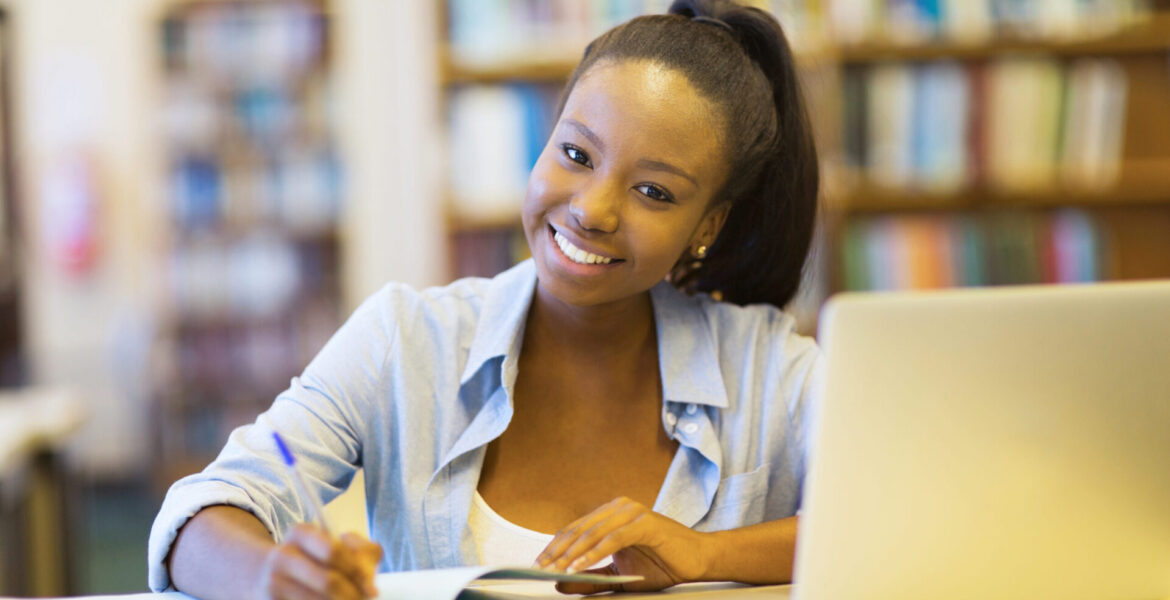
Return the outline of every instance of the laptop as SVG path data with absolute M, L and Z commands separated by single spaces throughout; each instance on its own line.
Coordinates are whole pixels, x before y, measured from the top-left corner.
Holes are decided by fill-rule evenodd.
M 1035 286 L 885 294 L 844 294 L 831 300 L 822 313 L 820 335 L 828 360 L 827 382 L 804 497 L 793 590 L 798 600 L 880 599 L 1170 598 L 1170 281 L 1063 286 Z

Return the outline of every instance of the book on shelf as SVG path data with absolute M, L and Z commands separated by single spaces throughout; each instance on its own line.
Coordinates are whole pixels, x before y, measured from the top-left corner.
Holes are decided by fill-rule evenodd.
M 449 62 L 465 69 L 491 69 L 503 66 L 572 63 L 579 59 L 588 43 L 612 27 L 640 15 L 666 13 L 672 0 L 577 0 L 569 2 L 550 2 L 546 0 L 447 0 Z M 802 0 L 740 0 L 745 4 L 765 9 L 781 22 L 791 45 L 798 51 L 822 42 L 822 14 L 820 1 Z
M 1062 209 L 1044 216 L 1015 212 L 951 216 L 931 215 L 889 216 L 853 219 L 847 226 L 840 244 L 843 288 L 853 290 L 883 290 L 930 289 L 946 287 L 1046 283 L 1079 283 L 1101 280 L 1108 274 L 1102 272 L 1103 238 L 1099 228 L 1085 212 L 1075 209 Z
M 914 178 L 913 135 L 915 113 L 914 94 L 914 72 L 910 67 L 896 64 L 884 64 L 875 67 L 869 72 L 865 99 L 868 115 L 866 121 L 869 126 L 865 164 L 868 175 L 875 183 L 884 187 L 899 188 L 908 186 Z
M 1148 17 L 1151 11 L 1148 0 L 826 0 L 828 4 L 827 13 L 832 37 L 842 44 L 857 44 L 876 40 L 911 45 L 946 39 L 962 43 L 982 43 L 996 37 L 1035 38 L 1054 39 L 1106 35 Z
M 235 87 L 259 82 L 279 86 L 301 77 L 323 59 L 325 53 L 327 20 L 320 10 L 319 3 L 311 0 L 281 0 L 277 2 L 203 2 L 168 17 L 162 27 L 162 48 L 166 64 L 170 70 L 193 73 L 207 82 Z
M 882 188 L 932 193 L 943 196 L 976 186 L 1013 193 L 1050 190 L 1061 185 L 1080 190 L 1109 188 L 1120 178 L 1126 120 L 1127 77 L 1123 68 L 1111 58 L 1082 58 L 1066 63 L 1044 58 L 1011 58 L 982 63 L 964 64 L 947 60 L 922 63 L 883 63 L 870 67 L 851 66 L 844 71 L 842 87 L 845 162 L 865 174 L 869 181 Z
M 956 191 L 966 185 L 968 175 L 966 154 L 968 150 L 966 125 L 970 98 L 969 79 L 960 64 L 945 61 L 926 64 L 916 72 L 914 96 L 917 111 L 913 120 L 912 138 L 913 172 L 917 174 L 921 186 L 928 191 L 943 193 Z
M 518 220 L 515 227 L 479 228 L 456 232 L 453 237 L 453 256 L 455 277 L 491 277 L 528 258 L 530 254 L 524 234 L 520 228 Z
M 1095 189 L 1103 188 L 1118 179 L 1123 148 L 1128 82 L 1124 70 L 1114 59 L 1081 59 L 1071 66 L 1066 87 L 1063 146 L 1063 178 L 1068 184 Z
M 529 173 L 543 149 L 551 130 L 559 89 L 554 87 L 524 84 L 505 85 L 476 85 L 462 86 L 452 91 L 449 103 L 449 184 L 453 201 L 452 209 L 459 216 L 486 218 L 517 214 L 525 193 Z
M 998 61 L 990 65 L 987 72 L 986 153 L 987 178 L 990 185 L 1009 190 L 1026 190 L 1047 189 L 1055 180 L 1055 167 L 1058 160 L 1063 77 L 1061 65 L 1053 60 L 1041 58 L 1018 58 Z
M 451 51 L 450 59 L 457 64 L 470 68 L 486 68 L 511 63 L 549 62 L 566 61 L 578 58 L 589 41 L 613 25 L 648 12 L 664 12 L 669 3 L 663 0 L 634 0 L 559 2 L 532 0 L 448 0 L 448 39 Z

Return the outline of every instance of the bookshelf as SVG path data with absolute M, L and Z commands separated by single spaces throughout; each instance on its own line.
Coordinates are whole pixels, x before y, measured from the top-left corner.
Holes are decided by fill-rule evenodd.
M 339 215 L 343 182 L 335 145 L 331 82 L 331 43 L 328 5 L 315 0 L 198 0 L 169 5 L 157 25 L 160 89 L 168 232 L 160 266 L 168 283 L 162 309 L 153 400 L 159 481 L 165 484 L 205 466 L 217 454 L 233 427 L 252 421 L 316 353 L 340 323 Z
M 1088 31 L 1093 15 L 1067 14 L 1069 29 L 1060 35 L 1026 34 L 994 22 L 986 39 L 962 42 L 943 36 L 917 43 L 893 42 L 875 26 L 873 37 L 834 49 L 842 73 L 840 166 L 830 202 L 830 289 L 859 289 L 1064 282 L 1170 277 L 1170 148 L 1170 12 L 1163 3 L 1116 3 L 1119 13 L 1110 30 Z M 963 106 L 948 118 L 965 126 L 950 141 L 925 145 L 944 155 L 957 153 L 958 175 L 936 178 L 915 154 L 931 118 L 916 114 L 894 127 L 869 127 L 866 121 L 899 119 L 893 112 L 872 109 L 886 95 L 917 104 L 916 109 L 929 114 L 928 70 L 943 65 L 965 88 L 947 100 Z M 960 262 L 934 266 L 940 256 Z M 1024 93 L 1003 92 L 1013 86 Z
M 1025 0 L 807 0 L 753 3 L 770 9 L 793 35 L 823 161 L 823 228 L 807 303 L 815 309 L 828 293 L 850 289 L 885 289 L 1170 277 L 1170 2 L 1125 0 L 1110 3 L 1032 2 Z M 559 15 L 522 0 L 497 0 L 490 5 L 508 16 L 492 22 L 500 31 L 481 33 L 469 44 L 467 24 L 476 12 L 453 0 L 447 2 L 438 73 L 447 103 L 450 145 L 456 147 L 467 132 L 453 126 L 462 91 L 533 86 L 558 91 L 587 41 L 579 32 L 598 32 L 632 14 L 610 14 L 614 2 L 594 1 L 581 13 Z M 517 230 L 521 186 L 511 202 L 463 197 L 452 184 L 446 201 L 454 276 L 489 275 L 508 264 L 503 247 L 516 244 L 504 232 Z M 499 261 L 467 271 L 461 257 L 494 254 Z M 561 47 L 550 50 L 546 40 L 560 27 L 573 33 Z M 513 156 L 505 167 L 519 173 L 526 162 Z M 539 42 L 526 49 L 516 45 L 528 35 Z M 634 12 L 662 12 L 665 6 L 646 6 Z M 571 25 L 557 25 L 559 19 L 585 19 Z M 461 242 L 476 235 L 490 241 Z M 518 143 L 514 154 L 532 151 Z M 514 138 L 533 138 L 529 130 Z

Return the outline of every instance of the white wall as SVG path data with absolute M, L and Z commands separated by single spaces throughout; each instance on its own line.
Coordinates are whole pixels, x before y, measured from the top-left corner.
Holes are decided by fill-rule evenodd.
M 19 191 L 26 242 L 25 277 L 26 335 L 34 382 L 77 386 L 91 403 L 91 419 L 79 457 L 96 473 L 123 474 L 141 469 L 147 462 L 150 341 L 163 287 L 160 259 L 165 242 L 160 148 L 154 127 L 160 72 L 156 24 L 165 0 L 8 0 L 9 21 L 13 34 L 12 95 Z M 342 247 L 344 297 L 347 311 L 389 279 L 423 286 L 438 283 L 446 269 L 437 179 L 439 124 L 435 68 L 436 3 L 428 1 L 339 0 L 333 5 L 341 145 L 348 185 Z M 46 226 L 63 223 L 70 210 L 49 203 L 49 176 L 78 158 L 90 165 L 95 189 L 97 259 L 90 271 L 72 275 L 53 261 L 54 234 L 46 233 Z
M 145 463 L 146 404 L 146 355 L 150 318 L 154 311 L 153 291 L 159 288 L 153 266 L 157 237 L 151 213 L 152 181 L 158 169 L 150 163 L 150 96 L 152 39 L 146 25 L 147 1 L 22 0 L 8 2 L 12 39 L 11 84 L 15 154 L 25 242 L 24 289 L 26 336 L 32 382 L 75 385 L 91 403 L 91 424 L 84 433 L 84 460 L 97 471 L 116 470 Z M 78 273 L 69 273 L 54 256 L 61 243 L 55 231 L 83 206 L 51 204 L 50 175 L 75 164 L 89 164 L 93 187 L 94 233 L 97 248 L 93 267 Z

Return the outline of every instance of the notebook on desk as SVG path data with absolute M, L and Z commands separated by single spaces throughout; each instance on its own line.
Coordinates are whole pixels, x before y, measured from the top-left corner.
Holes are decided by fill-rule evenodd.
M 930 598 L 1170 598 L 1170 281 L 1063 287 L 1044 286 L 921 293 L 843 295 L 831 301 L 822 314 L 821 339 L 828 358 L 828 377 L 811 470 L 806 482 L 795 575 L 795 597 L 801 600 L 853 598 L 912 600 Z

